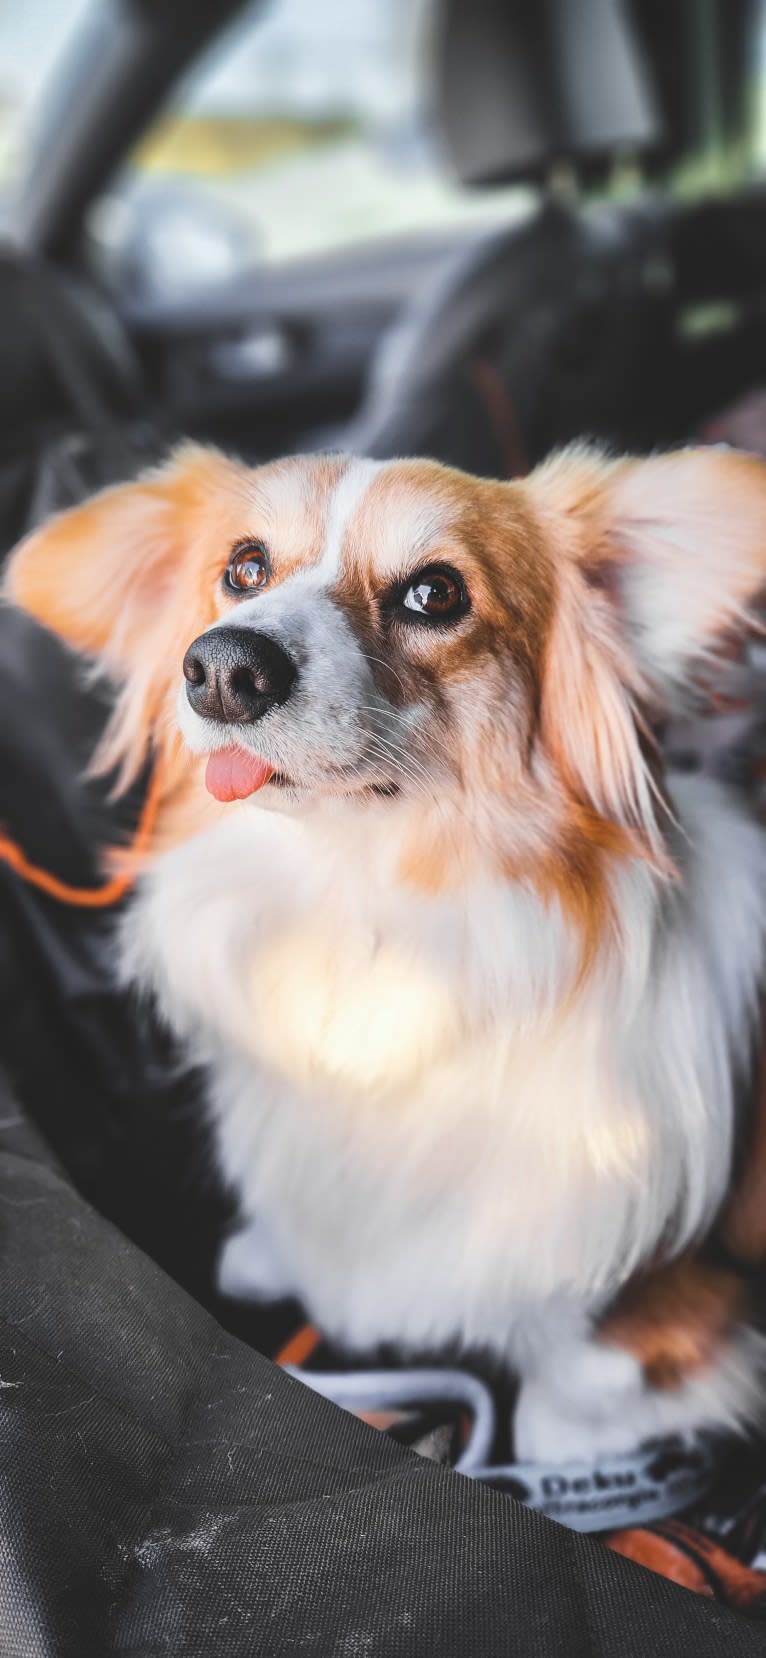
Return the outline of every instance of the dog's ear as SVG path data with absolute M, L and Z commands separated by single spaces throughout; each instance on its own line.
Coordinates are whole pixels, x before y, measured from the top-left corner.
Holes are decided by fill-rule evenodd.
M 130 662 L 135 641 L 155 626 L 166 597 L 176 592 L 179 569 L 200 529 L 199 511 L 207 494 L 225 479 L 234 465 L 216 452 L 189 445 L 179 448 L 166 464 L 132 482 L 105 489 L 80 505 L 54 516 L 24 540 L 9 558 L 4 585 L 4 594 L 65 640 L 74 650 L 101 659 L 120 677 Z
M 575 449 L 557 456 L 527 481 L 532 501 L 556 558 L 558 592 L 543 694 L 543 731 L 561 772 L 572 791 L 601 814 L 638 833 L 659 849 L 657 786 L 648 723 L 682 706 L 697 669 L 715 656 L 716 647 L 735 628 L 743 629 L 766 581 L 766 466 L 749 456 L 704 448 L 641 461 L 608 461 L 597 454 Z
M 540 498 L 557 509 L 581 572 L 591 589 L 602 590 L 617 610 L 620 628 L 653 694 L 666 709 L 677 706 L 697 666 L 706 662 L 731 629 L 743 629 L 766 584 L 766 464 L 756 458 L 730 450 L 695 448 L 644 460 L 608 462 L 599 456 L 576 450 L 565 452 L 538 473 Z
M 241 487 L 241 468 L 215 451 L 185 445 L 161 468 L 130 483 L 108 488 L 79 506 L 55 516 L 27 538 L 10 557 L 3 585 L 4 595 L 64 639 L 71 648 L 99 661 L 122 690 L 99 759 L 106 766 L 118 765 L 124 783 L 139 769 L 169 696 L 178 679 L 183 654 L 191 639 L 214 620 L 215 563 L 226 529 L 220 518 L 222 493 L 233 481 Z

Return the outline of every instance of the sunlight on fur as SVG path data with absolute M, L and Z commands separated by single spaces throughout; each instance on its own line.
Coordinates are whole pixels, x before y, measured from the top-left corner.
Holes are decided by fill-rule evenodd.
M 409 959 L 403 949 L 360 950 L 358 959 L 339 959 L 336 939 L 328 932 L 298 927 L 258 953 L 252 967 L 253 1039 L 264 1059 L 306 1089 L 333 1083 L 355 1098 L 360 1089 L 365 1097 L 383 1098 L 395 1110 L 398 1090 L 414 1081 L 461 1040 L 448 987 L 439 984 L 436 973 Z

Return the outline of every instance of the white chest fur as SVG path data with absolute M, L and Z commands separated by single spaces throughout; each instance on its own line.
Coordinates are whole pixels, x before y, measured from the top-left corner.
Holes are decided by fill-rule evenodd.
M 761 835 L 717 787 L 682 781 L 676 795 L 689 836 L 682 890 L 662 898 L 639 866 L 619 877 L 624 950 L 573 1004 L 565 994 L 575 947 L 559 916 L 527 893 L 488 882 L 452 899 L 422 899 L 396 885 L 387 820 L 362 845 L 341 821 L 336 828 L 245 807 L 219 828 L 164 859 L 138 899 L 126 937 L 129 971 L 155 988 L 168 1018 L 209 1066 L 221 1161 L 247 1216 L 264 1218 L 289 1280 L 327 1329 L 353 1343 L 389 1338 L 422 1346 L 455 1338 L 505 1348 L 520 1344 L 539 1307 L 555 1300 L 595 1306 L 668 1236 L 690 1237 L 708 1222 L 726 1186 L 731 1138 L 733 1057 L 743 1052 L 763 959 L 764 853 Z

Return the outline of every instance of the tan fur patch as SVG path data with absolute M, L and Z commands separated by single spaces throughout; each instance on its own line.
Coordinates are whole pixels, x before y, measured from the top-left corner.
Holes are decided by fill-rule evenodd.
M 754 1094 L 747 1141 L 742 1150 L 741 1167 L 736 1177 L 717 1230 L 727 1249 L 741 1261 L 751 1267 L 766 1263 L 766 1034 L 766 1016 L 762 1010 L 761 1032 L 762 1042 L 760 1058 L 755 1080 Z
M 713 1364 L 724 1346 L 748 1312 L 749 1295 L 746 1283 L 734 1272 L 691 1257 L 685 1257 L 633 1277 L 599 1328 L 600 1340 L 622 1347 L 640 1361 L 649 1386 L 668 1391 L 679 1388 L 689 1377 Z

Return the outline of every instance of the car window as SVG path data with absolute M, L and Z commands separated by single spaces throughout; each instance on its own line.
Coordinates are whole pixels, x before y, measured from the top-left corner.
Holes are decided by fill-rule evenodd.
M 0 190 L 8 186 L 26 151 L 32 126 L 49 84 L 58 72 L 62 58 L 79 34 L 86 15 L 98 0 L 22 0 L 0 0 Z
M 466 192 L 454 181 L 428 121 L 429 0 L 325 0 L 315 7 L 303 0 L 275 0 L 250 6 L 202 58 L 134 152 L 120 178 L 91 214 L 90 230 L 123 282 L 156 291 L 208 282 L 251 265 L 281 263 L 329 253 L 350 245 L 447 228 L 454 224 L 508 218 L 509 205 L 528 201 L 525 189 Z

